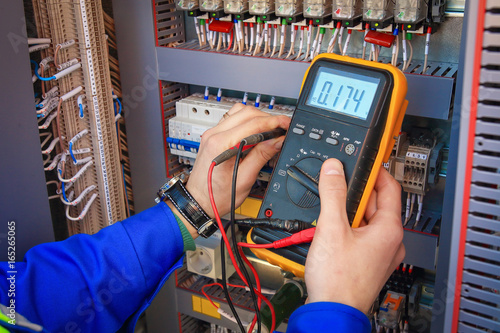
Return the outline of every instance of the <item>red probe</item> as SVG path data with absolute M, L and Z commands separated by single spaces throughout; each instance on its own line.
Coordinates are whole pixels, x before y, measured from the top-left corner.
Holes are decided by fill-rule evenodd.
M 237 244 L 242 247 L 257 248 L 279 248 L 306 243 L 312 242 L 315 232 L 315 228 L 310 228 L 294 234 L 288 237 L 273 242 L 268 244 L 252 244 L 240 242 Z

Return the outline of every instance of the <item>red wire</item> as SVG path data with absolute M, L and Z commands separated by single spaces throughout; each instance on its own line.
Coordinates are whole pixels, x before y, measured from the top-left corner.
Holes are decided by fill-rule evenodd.
M 224 231 L 224 227 L 222 224 L 222 222 L 216 206 L 213 194 L 212 181 L 212 176 L 213 170 L 216 164 L 213 161 L 209 168 L 208 175 L 208 190 L 211 204 L 217 223 L 217 224 L 222 236 L 232 263 L 236 271 L 243 282 L 248 285 L 247 281 L 238 266 L 226 234 Z
M 240 255 L 251 270 L 253 275 L 254 275 L 258 292 L 261 292 L 261 289 L 260 280 L 257 273 L 255 269 L 248 259 L 246 257 L 241 247 L 239 245 L 238 250 L 240 254 Z M 250 327 L 249 332 L 253 332 L 253 329 L 257 321 L 257 315 L 255 315 L 252 322 Z M 261 299 L 259 296 L 258 301 L 258 307 L 260 311 L 261 305 Z M 270 331 L 273 332 L 274 329 Z
M 263 294 L 256 290 L 255 291 L 258 296 L 260 300 L 261 298 L 268 306 L 270 308 L 272 319 L 271 329 L 270 332 L 274 332 L 276 323 L 275 320 L 275 312 L 274 308 L 272 304 Z M 252 332 L 253 327 L 255 324 L 253 321 L 252 324 L 248 332 Z M 228 286 L 235 287 L 243 287 L 245 286 L 241 286 L 230 284 L 228 284 Z M 256 321 L 256 319 L 253 320 Z
M 225 244 L 232 263 L 238 275 L 244 284 L 248 286 L 248 282 L 246 280 L 237 263 L 230 245 L 229 241 L 225 232 L 222 223 L 218 210 L 215 203 L 214 194 L 213 196 L 212 177 L 213 171 L 217 163 L 213 161 L 210 166 L 208 172 L 208 191 L 211 204 L 217 224 L 223 238 Z M 257 290 L 254 289 L 259 298 L 258 301 L 258 306 L 260 310 L 260 299 L 264 300 L 269 307 L 271 311 L 272 319 L 272 328 L 271 332 L 275 331 L 274 330 L 275 322 L 275 312 L 273 307 L 269 300 L 260 292 L 260 281 L 258 277 L 257 273 L 255 269 L 251 264 L 242 252 L 242 257 L 247 264 L 250 268 L 255 277 L 257 284 Z M 215 304 L 209 299 L 208 295 L 204 294 L 211 302 L 215 307 Z M 252 329 L 255 324 L 256 323 L 252 322 Z M 256 321 L 256 316 L 253 320 Z M 239 248 L 240 252 L 242 250 Z
M 219 283 L 210 283 L 212 284 L 207 284 L 202 287 L 202 291 L 203 295 L 207 298 L 214 307 L 219 308 L 210 298 L 208 294 L 205 292 L 205 288 L 216 285 L 221 287 L 222 288 L 224 287 Z
M 269 300 L 259 291 L 255 289 L 255 291 L 259 298 L 259 302 L 262 299 L 266 303 L 270 309 L 272 317 L 272 323 L 270 332 L 274 332 L 275 328 L 275 312 L 274 308 Z M 213 286 L 217 286 L 223 289 L 223 286 L 219 283 L 212 283 L 203 286 L 202 291 L 203 295 L 207 298 L 214 307 L 218 309 L 219 307 L 215 305 L 215 303 L 211 300 L 209 296 L 204 289 Z M 255 268 L 253 267 L 245 256 L 243 256 L 245 261 L 250 267 L 252 271 L 256 274 Z M 247 288 L 247 286 L 231 284 L 226 284 L 229 286 L 239 288 Z M 248 332 L 252 332 L 254 326 L 256 321 L 256 316 L 255 316 L 251 326 Z M 255 275 L 257 279 L 257 275 Z
M 231 36 L 229 45 L 227 49 L 228 50 L 230 50 L 232 45 L 233 39 L 233 30 L 231 30 Z

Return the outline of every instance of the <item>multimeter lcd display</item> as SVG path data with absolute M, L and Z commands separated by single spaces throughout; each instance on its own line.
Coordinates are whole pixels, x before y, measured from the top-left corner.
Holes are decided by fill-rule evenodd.
M 307 105 L 347 115 L 365 120 L 367 118 L 380 82 L 378 78 L 361 75 L 329 68 L 322 67 L 318 69 L 307 103 Z

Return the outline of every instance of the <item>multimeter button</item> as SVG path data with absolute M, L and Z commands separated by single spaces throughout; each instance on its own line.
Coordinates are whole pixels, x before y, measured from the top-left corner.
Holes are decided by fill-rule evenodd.
M 345 153 L 349 155 L 352 155 L 355 151 L 355 146 L 353 144 L 349 144 L 347 145 L 346 145 L 345 149 Z
M 316 140 L 320 140 L 321 139 L 321 135 L 316 133 L 309 133 L 309 137 L 312 139 Z
M 296 128 L 293 128 L 292 132 L 299 135 L 302 135 L 306 132 L 303 129 L 295 127 Z
M 339 144 L 339 143 L 338 139 L 329 137 L 329 138 L 326 139 L 326 143 L 333 145 L 334 145 L 334 146 Z

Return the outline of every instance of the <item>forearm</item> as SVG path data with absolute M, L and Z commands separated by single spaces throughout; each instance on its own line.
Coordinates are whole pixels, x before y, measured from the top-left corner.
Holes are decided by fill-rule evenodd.
M 177 221 L 165 203 L 160 204 L 126 220 L 105 228 L 95 235 L 76 235 L 62 242 L 43 244 L 28 251 L 24 263 L 18 263 L 16 310 L 33 322 L 41 324 L 51 331 L 62 331 L 68 325 L 81 328 L 86 331 L 116 331 L 130 315 L 134 313 L 155 290 L 170 268 L 183 254 L 183 242 Z M 6 293 L 2 293 L 1 303 L 6 304 Z M 1 289 L 5 290 L 6 285 L 1 285 Z

